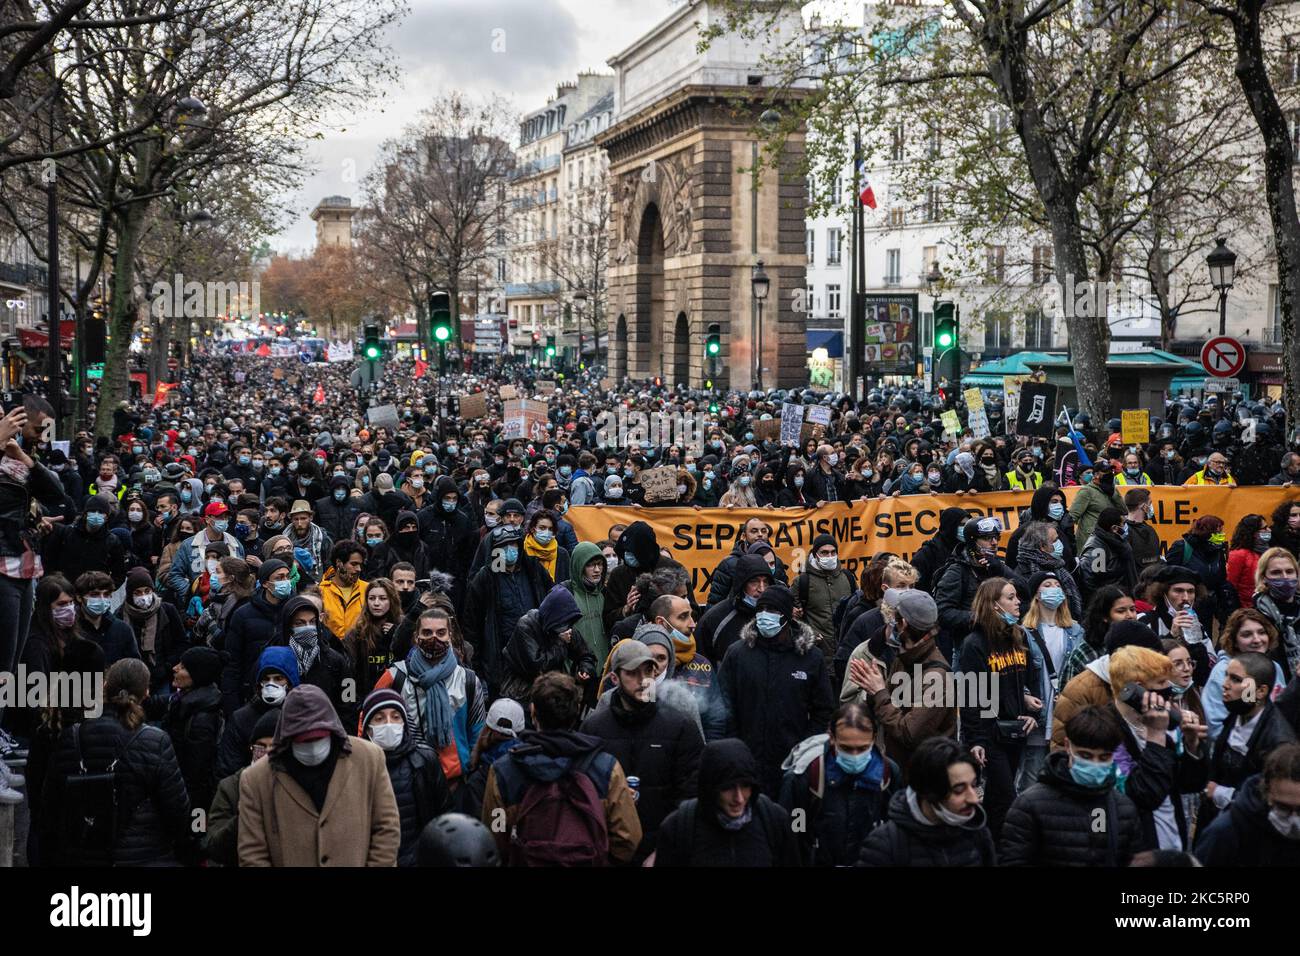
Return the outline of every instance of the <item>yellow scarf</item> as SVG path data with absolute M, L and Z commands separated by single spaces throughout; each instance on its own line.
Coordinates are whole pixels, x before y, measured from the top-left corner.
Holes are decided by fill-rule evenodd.
M 544 546 L 536 541 L 534 535 L 530 533 L 524 540 L 524 549 L 526 554 L 540 561 L 554 582 L 555 577 L 558 546 L 554 537 L 549 544 Z

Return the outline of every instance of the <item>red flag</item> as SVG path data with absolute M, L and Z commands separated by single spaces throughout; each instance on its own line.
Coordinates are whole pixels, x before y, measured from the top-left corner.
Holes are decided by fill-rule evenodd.
M 271 353 L 269 346 L 264 342 L 257 350 L 256 354 L 262 357 L 268 357 Z
M 313 396 L 313 404 L 322 404 L 325 400 L 325 393 L 323 388 L 323 384 L 318 384 Z
M 877 202 L 873 190 L 865 173 L 865 162 L 859 160 L 858 165 L 858 170 L 862 175 L 862 187 L 859 196 L 860 200 L 863 205 L 873 209 L 877 209 Z
M 165 404 L 169 392 L 178 386 L 174 383 L 163 383 L 159 382 L 156 388 L 152 408 L 156 409 Z
M 426 374 L 428 366 L 427 362 L 416 358 L 414 365 L 415 369 L 414 378 L 418 379 L 423 377 Z

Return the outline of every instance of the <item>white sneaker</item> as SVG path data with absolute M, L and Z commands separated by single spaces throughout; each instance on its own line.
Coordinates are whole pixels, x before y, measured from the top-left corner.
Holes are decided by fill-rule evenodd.
M 16 805 L 21 803 L 23 799 L 22 794 L 15 790 L 4 787 L 0 787 L 0 804 Z
M 25 777 L 12 770 L 2 761 L 0 761 L 0 788 L 6 787 L 16 789 L 23 787 L 25 784 Z

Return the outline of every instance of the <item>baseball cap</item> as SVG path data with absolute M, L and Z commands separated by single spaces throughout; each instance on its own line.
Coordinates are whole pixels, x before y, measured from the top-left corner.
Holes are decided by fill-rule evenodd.
M 523 707 L 516 701 L 509 698 L 499 698 L 489 707 L 486 718 L 486 725 L 494 731 L 512 737 L 517 737 L 519 732 L 525 728 L 525 717 Z
M 610 666 L 611 671 L 636 670 L 648 662 L 655 662 L 646 644 L 634 639 L 626 639 L 616 646 L 611 657 Z
M 204 517 L 211 517 L 220 516 L 226 514 L 229 510 L 226 504 L 219 500 L 214 500 L 204 507 L 203 512 Z
M 933 598 L 926 592 L 913 589 L 900 590 L 897 599 L 893 602 L 899 616 L 909 624 L 918 630 L 928 630 L 936 625 L 938 618 L 937 606 Z

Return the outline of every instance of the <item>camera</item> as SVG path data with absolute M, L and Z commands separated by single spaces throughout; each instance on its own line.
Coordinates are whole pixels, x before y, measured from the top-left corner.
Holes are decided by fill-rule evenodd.
M 1147 691 L 1141 684 L 1134 682 L 1128 682 L 1119 696 L 1120 700 L 1139 712 L 1144 712 L 1144 702 Z M 1181 721 L 1181 713 L 1177 707 L 1169 707 L 1169 725 L 1171 729 L 1179 726 Z

